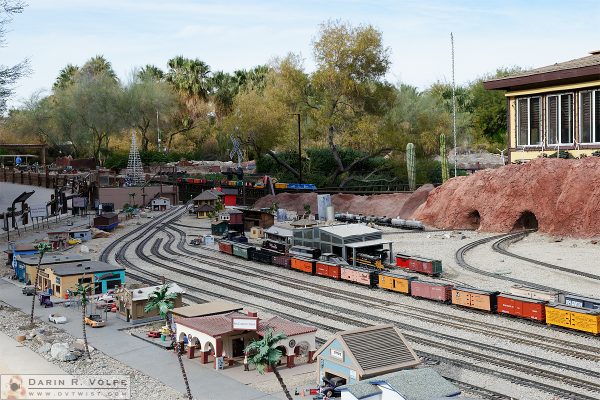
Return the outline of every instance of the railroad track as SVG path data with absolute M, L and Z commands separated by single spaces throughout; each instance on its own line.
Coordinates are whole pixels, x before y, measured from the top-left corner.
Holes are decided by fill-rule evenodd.
M 518 234 L 500 239 L 493 243 L 492 247 L 494 251 L 507 256 L 525 261 L 536 265 L 555 270 L 596 280 L 600 280 L 600 275 L 590 273 L 560 266 L 516 254 L 507 250 L 508 245 L 513 242 L 521 239 L 529 234 L 531 232 L 527 231 Z
M 508 281 L 545 291 L 550 291 L 561 292 L 567 294 L 577 295 L 576 293 L 553 287 L 543 285 L 533 282 L 511 277 L 501 274 L 480 269 L 465 261 L 465 256 L 467 252 L 479 246 L 495 240 L 508 239 L 518 235 L 523 234 L 523 232 L 519 232 L 517 233 L 513 233 L 498 235 L 480 239 L 469 243 L 457 250 L 455 254 L 455 259 L 458 265 L 469 271 L 482 275 L 492 277 L 496 279 Z M 532 232 L 530 230 L 525 232 Z
M 164 220 L 168 217 L 166 216 L 160 220 L 155 221 L 148 227 L 143 226 L 131 232 L 127 235 L 132 236 L 139 232 L 137 236 L 125 241 L 114 242 L 103 252 L 102 257 L 106 259 L 118 244 L 123 245 L 117 252 L 116 257 L 128 263 L 127 267 L 134 267 L 144 274 L 151 274 L 137 267 L 127 260 L 126 253 L 127 248 L 134 242 L 141 239 Z M 568 390 L 537 382 L 524 380 L 520 377 L 491 370 L 484 368 L 484 373 L 498 376 L 499 373 L 502 378 L 515 382 L 520 381 L 527 386 L 536 385 L 535 387 L 541 390 L 570 398 L 574 396 L 584 399 L 593 398 L 582 394 L 575 394 Z M 313 314 L 320 314 L 328 320 L 337 320 L 345 324 L 364 326 L 365 322 L 350 319 L 346 317 L 342 317 L 338 314 L 330 314 L 308 307 L 307 306 L 305 311 Z M 460 361 L 461 368 L 471 369 L 484 367 L 476 366 Z M 199 288 L 176 281 L 188 290 L 197 291 Z M 423 353 L 422 356 L 432 359 L 436 359 L 440 360 L 440 357 L 431 354 Z M 597 388 L 588 386 L 583 381 L 581 387 L 583 387 L 597 392 Z M 136 250 L 143 248 L 147 240 L 139 244 Z M 564 377 L 568 380 L 567 384 L 571 385 L 573 378 L 569 377 Z M 551 374 L 549 379 L 557 380 L 557 378 L 555 374 Z M 332 331 L 330 324 L 323 327 L 329 331 Z M 166 266 L 155 261 L 153 263 L 164 268 Z M 159 280 L 160 278 L 157 274 L 153 274 L 155 279 Z M 214 293 L 210 292 L 211 296 L 222 297 Z M 314 326 L 316 321 L 306 321 Z M 490 356 L 484 356 L 486 361 L 489 361 Z M 298 309 L 298 305 L 293 302 L 294 308 Z M 280 299 L 275 299 L 276 303 L 281 303 Z M 247 293 L 256 296 L 257 298 L 257 293 Z M 136 278 L 133 274 L 129 273 L 132 278 Z M 455 363 L 458 361 L 449 360 Z M 140 255 L 137 250 L 136 255 Z

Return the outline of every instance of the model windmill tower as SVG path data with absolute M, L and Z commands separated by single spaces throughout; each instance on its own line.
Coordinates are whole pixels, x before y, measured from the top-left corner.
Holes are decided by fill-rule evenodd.
M 130 152 L 129 154 L 127 170 L 126 183 L 127 186 L 142 186 L 145 182 L 143 168 L 136 141 L 135 132 L 132 132 Z

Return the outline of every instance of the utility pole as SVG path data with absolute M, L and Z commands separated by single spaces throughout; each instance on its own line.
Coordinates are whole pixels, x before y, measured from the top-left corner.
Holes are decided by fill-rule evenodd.
M 456 121 L 456 104 L 455 93 L 456 89 L 455 84 L 455 62 L 454 45 L 454 41 L 453 34 L 451 31 L 451 45 L 452 67 L 452 97 L 453 119 L 453 131 L 454 153 L 454 176 L 457 177 L 457 142 Z
M 159 125 L 159 114 L 158 109 L 156 113 L 157 125 L 157 142 L 158 152 L 161 152 L 161 139 Z
M 301 118 L 300 113 L 292 113 L 292 115 L 296 115 L 297 117 L 298 137 L 298 153 L 299 171 L 298 169 L 299 175 L 299 183 L 302 183 L 302 168 L 301 147 Z

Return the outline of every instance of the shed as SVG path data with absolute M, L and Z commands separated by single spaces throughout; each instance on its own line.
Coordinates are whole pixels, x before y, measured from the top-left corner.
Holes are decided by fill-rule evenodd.
M 115 295 L 117 303 L 117 315 L 118 317 L 134 324 L 147 322 L 154 320 L 159 320 L 160 316 L 158 310 L 154 310 L 150 312 L 145 312 L 144 309 L 147 304 L 149 296 L 155 291 L 161 288 L 161 286 L 149 286 L 138 288 L 128 288 L 123 286 L 115 291 Z M 176 308 L 182 307 L 182 295 L 185 291 L 175 283 L 171 283 L 167 293 L 175 293 L 174 306 Z
M 164 211 L 170 208 L 171 204 L 170 199 L 169 199 L 165 197 L 156 197 L 151 200 L 151 209 L 154 211 Z
M 227 221 L 219 221 L 221 222 L 212 223 L 211 226 L 211 231 L 212 235 L 221 236 L 226 232 L 228 231 L 228 229 L 229 225 Z
M 67 242 L 69 238 L 69 231 L 54 231 L 47 233 L 49 242 L 53 250 L 59 250 L 63 249 L 67 247 Z
M 90 229 L 71 229 L 69 232 L 69 236 L 72 238 L 76 239 L 80 239 L 83 243 L 87 241 L 92 240 L 92 236 L 91 231 Z
M 216 211 L 216 209 L 214 205 L 206 204 L 202 204 L 198 206 L 197 205 L 196 210 L 197 218 L 210 218 L 212 214 Z
M 457 387 L 449 382 L 431 368 L 419 368 L 417 369 L 405 370 L 372 378 L 359 382 L 340 387 L 341 395 L 341 400 L 356 400 L 360 399 L 379 400 L 426 400 L 452 398 L 462 393 Z
M 257 226 L 266 229 L 274 225 L 274 221 L 275 217 L 271 212 L 254 209 L 243 209 L 244 229 L 249 231 L 253 226 Z
M 223 201 L 225 206 L 236 206 L 237 204 L 238 189 L 234 188 L 222 188 L 221 191 L 224 195 L 223 197 Z
M 342 377 L 349 384 L 379 375 L 398 371 L 403 369 L 412 368 L 420 364 L 420 360 L 398 329 L 392 325 L 378 325 L 350 331 L 339 332 L 322 345 L 315 355 L 318 362 L 318 379 L 322 385 L 324 378 Z
M 116 228 L 119 223 L 119 219 L 117 213 L 107 212 L 94 218 L 93 222 L 93 226 L 98 229 L 106 231 L 111 231 Z

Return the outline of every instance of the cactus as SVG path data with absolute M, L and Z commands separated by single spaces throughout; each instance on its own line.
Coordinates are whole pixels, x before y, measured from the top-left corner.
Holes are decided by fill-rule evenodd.
M 442 179 L 442 183 L 443 183 L 449 179 L 449 175 L 448 162 L 446 147 L 445 136 L 444 134 L 440 134 L 440 153 L 441 159 Z
M 415 153 L 415 147 L 413 143 L 408 143 L 406 149 L 406 156 L 407 168 L 409 188 L 413 192 L 416 188 L 416 176 Z

